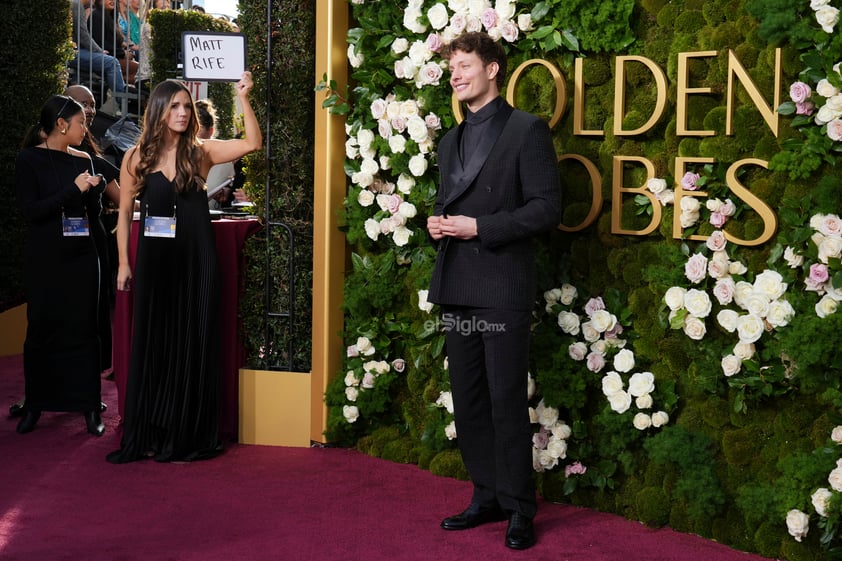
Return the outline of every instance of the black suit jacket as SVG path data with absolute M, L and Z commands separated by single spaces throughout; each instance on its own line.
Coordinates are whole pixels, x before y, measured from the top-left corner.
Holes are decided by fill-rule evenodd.
M 555 228 L 561 220 L 561 193 L 556 156 L 548 126 L 544 120 L 505 104 L 492 118 L 491 133 L 480 141 L 469 161 L 462 162 L 459 155 L 459 143 L 463 124 L 447 133 L 438 145 L 438 163 L 440 171 L 440 185 L 434 209 L 434 215 L 464 215 L 476 218 L 478 236 L 470 240 L 444 238 L 440 240 L 428 298 L 433 303 L 447 305 L 524 310 L 532 310 L 535 293 L 535 259 L 532 238 L 538 233 Z

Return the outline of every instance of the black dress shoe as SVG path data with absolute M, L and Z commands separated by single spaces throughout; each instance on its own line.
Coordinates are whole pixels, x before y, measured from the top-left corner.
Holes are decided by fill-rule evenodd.
M 532 547 L 536 542 L 534 531 L 533 522 L 531 518 L 518 512 L 515 512 L 510 515 L 506 533 L 505 544 L 508 548 L 521 550 Z
M 499 506 L 491 507 L 483 507 L 475 503 L 471 503 L 465 511 L 459 514 L 444 519 L 441 523 L 441 528 L 448 530 L 463 530 L 470 529 L 483 524 L 506 520 L 506 516 L 503 510 Z
M 25 434 L 31 432 L 35 427 L 40 417 L 41 413 L 40 411 L 25 409 L 23 417 L 17 425 L 16 430 L 19 434 Z
M 9 408 L 9 413 L 10 417 L 21 417 L 24 413 L 24 401 L 22 400 L 12 404 Z
M 94 411 L 92 412 L 85 412 L 84 416 L 88 433 L 98 437 L 103 435 L 105 431 L 105 427 L 101 420 L 100 413 L 99 411 Z

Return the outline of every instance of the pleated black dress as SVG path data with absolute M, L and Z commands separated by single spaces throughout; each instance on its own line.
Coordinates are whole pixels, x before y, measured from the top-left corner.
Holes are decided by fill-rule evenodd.
M 27 328 L 24 346 L 24 367 L 26 408 L 40 411 L 93 411 L 99 409 L 101 396 L 101 332 L 110 333 L 109 318 L 98 248 L 104 247 L 105 232 L 100 221 L 101 201 L 104 183 L 82 194 L 74 184 L 76 177 L 85 171 L 96 173 L 90 158 L 45 148 L 31 147 L 20 151 L 16 160 L 16 199 L 26 221 L 27 229 L 24 253 L 24 280 L 27 303 Z M 65 236 L 66 219 L 83 217 L 88 219 L 88 235 Z
M 191 461 L 215 456 L 222 451 L 222 443 L 218 435 L 221 383 L 219 305 L 221 279 L 205 190 L 198 189 L 177 194 L 174 184 L 159 171 L 146 177 L 146 185 L 140 198 L 140 232 L 133 279 L 134 303 L 132 346 L 127 384 L 121 449 L 108 455 L 108 462 L 121 463 L 152 457 L 158 461 Z M 172 217 L 174 212 L 177 220 L 175 238 L 151 237 L 144 235 L 148 217 Z

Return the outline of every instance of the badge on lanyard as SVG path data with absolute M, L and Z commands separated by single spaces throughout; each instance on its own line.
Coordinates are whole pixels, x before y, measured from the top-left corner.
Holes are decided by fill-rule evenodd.
M 87 217 L 66 217 L 62 212 L 62 229 L 64 237 L 85 237 L 90 236 L 90 231 L 89 222 Z
M 176 226 L 175 207 L 173 207 L 173 216 L 169 217 L 165 216 L 151 216 L 147 214 L 145 220 L 144 235 L 148 237 L 171 238 L 175 238 L 176 234 Z

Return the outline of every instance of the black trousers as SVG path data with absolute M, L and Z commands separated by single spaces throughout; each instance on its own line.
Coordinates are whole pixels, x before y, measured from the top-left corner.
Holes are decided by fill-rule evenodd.
M 537 511 L 532 464 L 532 431 L 529 418 L 527 388 L 529 343 L 531 312 L 525 311 L 443 306 L 442 320 L 445 326 L 448 359 L 458 445 L 474 487 L 472 502 L 488 507 L 498 505 L 504 509 L 533 517 Z

